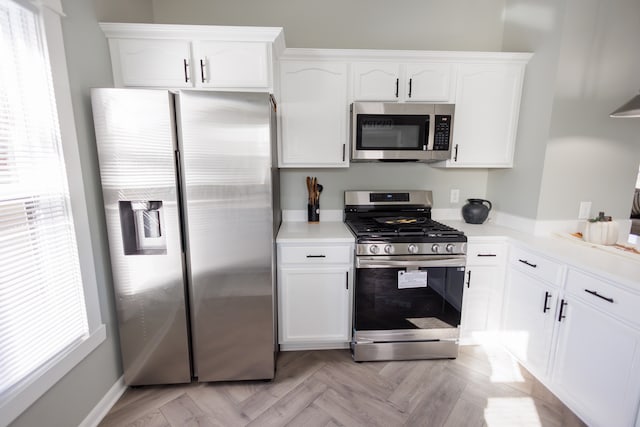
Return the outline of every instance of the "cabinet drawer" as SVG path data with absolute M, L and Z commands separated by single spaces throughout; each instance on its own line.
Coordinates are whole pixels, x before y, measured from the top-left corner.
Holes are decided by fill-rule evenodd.
M 280 246 L 278 255 L 280 264 L 307 264 L 311 265 L 324 264 L 352 264 L 353 248 L 351 245 L 334 245 L 330 246 L 312 245 L 304 246 Z
M 517 247 L 511 246 L 509 260 L 512 265 L 531 275 L 547 281 L 555 285 L 559 285 L 561 279 L 562 265 L 550 259 L 524 249 Z
M 467 252 L 467 265 L 496 265 L 503 262 L 505 253 L 504 248 L 504 244 L 488 243 L 468 243 Z
M 574 296 L 592 305 L 594 305 L 611 315 L 640 325 L 640 312 L 637 311 L 640 306 L 640 295 L 634 294 L 620 288 L 608 282 L 598 278 L 569 268 L 567 279 L 567 286 L 566 290 L 570 302 L 570 296 Z

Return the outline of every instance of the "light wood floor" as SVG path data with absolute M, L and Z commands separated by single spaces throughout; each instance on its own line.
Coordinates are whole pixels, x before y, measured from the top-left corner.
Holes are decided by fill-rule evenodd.
M 585 426 L 580 420 L 498 346 L 462 346 L 457 360 L 443 360 L 394 362 L 353 362 L 347 350 L 281 352 L 278 359 L 276 378 L 271 382 L 216 383 L 130 388 L 114 406 L 99 427 L 122 426 L 157 427 L 166 426 L 385 426 L 489 426 Z

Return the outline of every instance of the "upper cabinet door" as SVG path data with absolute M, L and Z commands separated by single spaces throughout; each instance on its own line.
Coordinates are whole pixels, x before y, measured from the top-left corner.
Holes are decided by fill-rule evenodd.
M 440 63 L 411 63 L 406 65 L 405 96 L 405 101 L 426 102 L 452 102 L 454 93 L 453 84 L 455 83 L 454 74 L 454 68 L 452 64 Z
M 348 127 L 347 64 L 338 62 L 306 61 L 282 61 L 281 66 L 281 92 L 279 108 L 281 121 L 280 156 L 280 167 L 345 167 L 349 166 L 348 149 Z
M 357 62 L 352 65 L 353 71 L 354 101 L 395 101 L 399 100 L 403 89 L 400 80 L 400 65 L 395 63 L 363 63 Z
M 162 87 L 185 88 L 193 87 L 194 83 L 191 72 L 191 43 L 187 40 L 160 40 L 138 39 L 112 39 L 110 43 L 114 74 L 115 86 L 134 87 Z
M 524 65 L 514 64 L 461 64 L 458 71 L 455 115 L 453 135 L 453 156 L 446 166 L 463 167 L 512 167 L 515 142 L 524 69 Z
M 267 43 L 257 42 L 209 41 L 200 41 L 197 45 L 197 54 L 195 55 L 194 66 L 198 86 L 210 88 L 245 88 L 268 89 L 271 85 L 270 64 L 271 64 L 269 51 Z

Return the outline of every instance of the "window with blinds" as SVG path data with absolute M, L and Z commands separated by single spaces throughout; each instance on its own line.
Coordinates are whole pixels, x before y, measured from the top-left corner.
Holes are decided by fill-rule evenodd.
M 54 358 L 87 337 L 89 331 L 64 162 L 49 63 L 43 40 L 38 12 L 14 0 L 0 0 L 0 397 L 44 367 Z

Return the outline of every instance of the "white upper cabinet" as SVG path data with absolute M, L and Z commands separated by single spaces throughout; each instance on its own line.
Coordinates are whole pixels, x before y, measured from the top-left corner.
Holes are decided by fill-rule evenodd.
M 285 48 L 281 28 L 202 26 L 179 25 L 125 24 L 103 23 L 101 27 L 109 40 L 115 87 L 195 88 L 206 89 L 272 91 L 273 57 Z
M 345 167 L 349 166 L 348 149 L 348 129 L 347 64 L 339 62 L 307 61 L 282 61 L 280 65 L 280 101 L 279 106 L 281 123 L 280 132 L 279 167 Z
M 136 39 L 113 40 L 110 44 L 113 70 L 116 86 L 131 87 L 164 87 L 187 88 L 193 87 L 193 79 L 191 71 L 191 42 L 187 40 L 158 40 Z
M 454 82 L 453 75 L 454 65 L 449 63 L 412 63 L 402 64 L 391 62 L 353 62 L 352 67 L 353 95 L 354 101 L 376 101 L 433 102 L 452 102 L 454 91 L 452 86 Z
M 470 64 L 460 64 L 457 75 L 453 137 L 453 150 L 452 159 L 446 162 L 446 167 L 512 167 L 521 94 L 524 75 L 524 63 L 474 63 Z
M 271 65 L 268 47 L 267 43 L 255 42 L 199 41 L 196 57 L 198 62 L 196 65 L 201 86 L 215 88 L 269 88 L 271 79 Z

